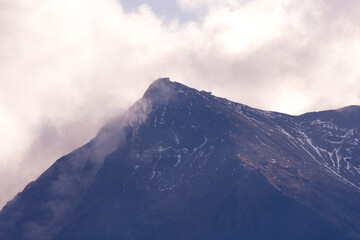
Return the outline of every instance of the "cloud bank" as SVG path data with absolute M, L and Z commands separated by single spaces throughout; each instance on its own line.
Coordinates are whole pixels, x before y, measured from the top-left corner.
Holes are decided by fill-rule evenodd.
M 138 99 L 153 80 L 161 76 L 169 76 L 173 80 L 255 107 L 295 114 L 311 111 L 342 107 L 351 104 L 360 104 L 360 70 L 357 66 L 360 60 L 360 2 L 356 0 L 341 1 L 337 0 L 275 0 L 270 2 L 265 0 L 178 0 L 178 4 L 184 14 L 201 12 L 197 21 L 165 21 L 164 16 L 157 16 L 151 9 L 151 1 L 131 11 L 125 11 L 120 2 L 113 0 L 16 0 L 0 0 L 0 206 L 24 187 L 27 182 L 35 178 L 60 156 L 80 146 L 93 137 L 104 122 L 123 111 Z

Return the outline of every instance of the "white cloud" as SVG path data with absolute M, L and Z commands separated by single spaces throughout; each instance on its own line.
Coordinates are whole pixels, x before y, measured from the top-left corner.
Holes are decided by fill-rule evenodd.
M 203 11 L 202 21 L 182 23 L 169 22 L 157 17 L 145 4 L 135 11 L 126 14 L 116 0 L 34 0 L 30 2 L 25 0 L 0 0 L 0 132 L 0 177 L 0 204 L 22 189 L 25 183 L 35 178 L 58 157 L 81 145 L 94 136 L 97 130 L 106 120 L 126 108 L 141 96 L 149 83 L 159 76 L 169 76 L 174 80 L 256 107 L 293 113 L 339 107 L 360 103 L 360 90 L 357 86 L 360 74 L 357 64 L 360 59 L 360 19 L 359 14 L 360 2 L 355 0 L 341 1 L 282 0 L 222 1 L 182 0 L 178 3 L 188 11 Z
M 177 0 L 178 3 L 181 8 L 187 11 L 197 11 L 211 8 L 224 7 L 237 7 L 242 4 L 244 4 L 248 1 L 246 0 L 198 0 Z

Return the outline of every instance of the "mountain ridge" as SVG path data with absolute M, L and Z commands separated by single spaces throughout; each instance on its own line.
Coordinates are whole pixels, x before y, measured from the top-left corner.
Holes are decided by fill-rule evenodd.
M 297 116 L 259 110 L 221 98 L 213 96 L 209 92 L 199 91 L 163 78 L 152 83 L 141 99 L 122 116 L 105 125 L 89 143 L 70 154 L 61 158 L 34 182 L 30 184 L 0 211 L 0 239 L 42 239 L 88 239 L 144 239 L 144 237 L 156 239 L 201 239 L 205 236 L 210 239 L 226 238 L 233 239 L 239 236 L 246 236 L 250 239 L 305 239 L 301 232 L 308 233 L 307 239 L 360 239 L 360 230 L 358 224 L 360 220 L 359 203 L 360 171 L 358 138 L 360 133 L 358 105 L 336 110 L 309 113 Z M 202 214 L 204 224 L 193 223 L 194 229 L 185 222 L 201 218 Z M 192 231 L 193 235 L 178 232 L 179 225 Z M 294 216 L 287 213 L 294 209 Z M 349 109 L 357 114 L 348 114 Z M 259 196 L 270 200 L 259 200 Z M 280 201 L 285 207 L 278 206 Z

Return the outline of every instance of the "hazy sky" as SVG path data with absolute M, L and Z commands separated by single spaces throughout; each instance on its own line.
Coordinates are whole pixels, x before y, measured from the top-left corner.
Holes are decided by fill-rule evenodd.
M 92 138 L 106 120 L 124 110 L 140 97 L 150 83 L 160 76 L 167 76 L 176 81 L 255 107 L 294 114 L 360 104 L 360 67 L 360 1 L 356 0 L 154 0 L 31 0 L 0 0 L 0 206 L 21 190 L 28 181 L 33 180 L 59 157 L 82 145 Z

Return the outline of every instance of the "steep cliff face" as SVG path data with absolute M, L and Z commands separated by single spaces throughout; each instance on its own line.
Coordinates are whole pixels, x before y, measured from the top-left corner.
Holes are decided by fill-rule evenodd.
M 34 182 L 29 185 L 0 211 L 0 239 L 155 239 L 297 239 L 301 240 L 360 239 L 360 114 L 360 108 L 355 106 L 337 110 L 293 116 L 272 112 L 263 111 L 213 96 L 209 93 L 192 89 L 168 79 L 159 79 L 152 84 L 141 99 L 122 116 L 107 124 L 90 143 L 59 160 Z

